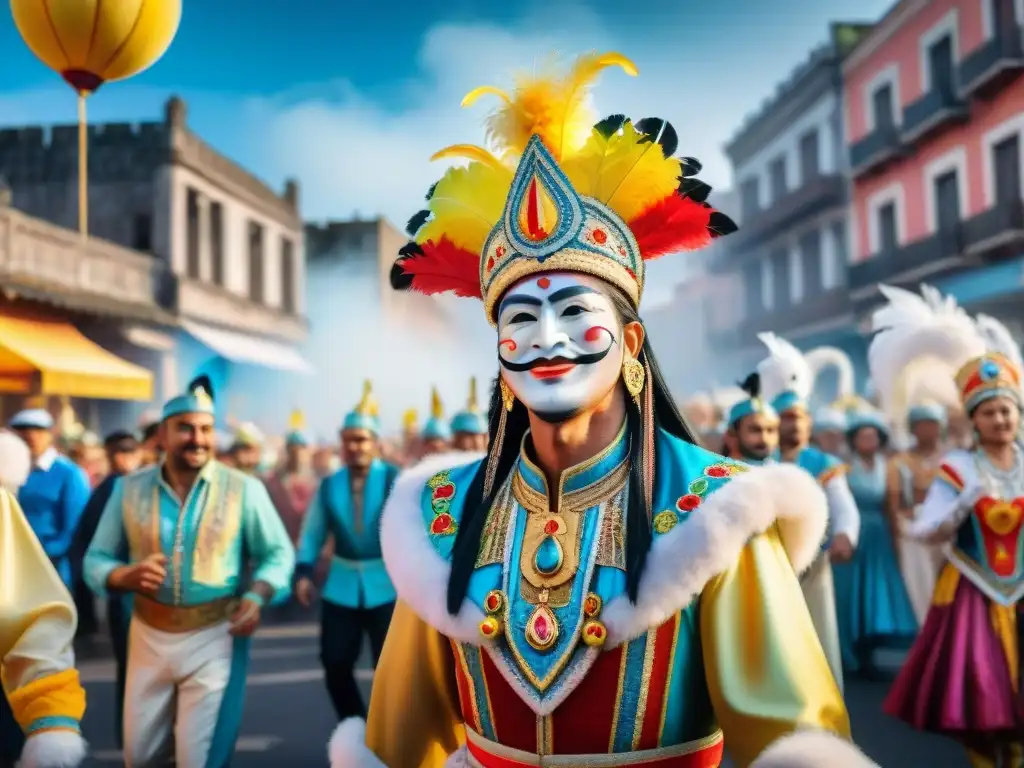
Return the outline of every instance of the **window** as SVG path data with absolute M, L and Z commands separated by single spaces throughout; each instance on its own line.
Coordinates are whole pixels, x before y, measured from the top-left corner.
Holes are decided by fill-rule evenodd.
M 847 230 L 845 222 L 839 221 L 832 224 L 831 228 L 833 245 L 833 273 L 834 279 L 830 282 L 834 285 L 842 285 L 845 281 L 849 256 L 849 250 L 847 238 Z
M 802 272 L 803 276 L 803 292 L 805 297 L 813 297 L 824 288 L 822 265 L 822 234 L 820 229 L 814 229 L 801 237 L 799 242 Z
M 935 205 L 936 231 L 947 231 L 953 228 L 959 223 L 961 216 L 957 170 L 951 170 L 936 177 L 933 181 L 933 190 Z
M 225 282 L 224 265 L 224 258 L 225 248 L 224 237 L 223 208 L 221 203 L 215 202 L 210 204 L 209 215 L 209 220 L 212 268 L 212 280 L 215 285 L 224 286 Z
M 294 247 L 292 241 L 285 237 L 281 237 L 281 248 L 282 302 L 281 306 L 283 311 L 289 314 L 294 314 L 296 309 L 295 303 L 295 274 Z
M 264 232 L 262 227 L 257 223 L 250 221 L 248 226 L 249 252 L 249 294 L 252 301 L 260 303 L 264 302 L 264 247 L 263 240 Z
M 759 198 L 759 179 L 755 177 L 746 180 L 741 185 L 741 200 L 742 218 L 748 219 L 756 215 L 760 209 Z
M 773 279 L 773 310 L 777 311 L 788 306 L 790 302 L 790 290 L 791 284 L 790 271 L 790 257 L 788 251 L 783 248 L 773 252 L 770 258 L 772 263 Z
M 802 181 L 805 185 L 820 174 L 819 157 L 819 130 L 814 129 L 803 136 L 800 140 L 799 149 Z
M 895 202 L 888 202 L 877 209 L 879 241 L 878 253 L 888 253 L 899 249 L 899 243 L 897 221 L 897 212 Z
M 772 203 L 777 202 L 785 196 L 787 191 L 785 156 L 780 156 L 771 162 L 769 169 L 770 184 Z
M 955 66 L 952 37 L 947 34 L 930 46 L 928 50 L 928 58 L 931 81 L 931 90 L 939 92 L 950 97 L 954 96 L 954 78 Z
M 199 218 L 199 199 L 197 191 L 188 187 L 186 208 L 187 212 L 187 230 L 186 237 L 187 259 L 187 276 L 192 279 L 201 279 L 200 231 Z
M 872 105 L 876 130 L 885 130 L 892 129 L 895 125 L 895 108 L 893 86 L 889 82 L 876 88 L 872 95 Z
M 1022 195 L 1020 135 L 1013 135 L 992 147 L 996 205 L 1021 201 Z
M 746 316 L 750 317 L 761 313 L 764 307 L 763 293 L 762 267 L 759 261 L 753 261 L 743 266 L 743 276 L 746 310 Z
M 143 252 L 150 252 L 152 248 L 152 222 L 150 214 L 140 214 L 135 216 L 133 224 L 132 246 L 135 250 Z

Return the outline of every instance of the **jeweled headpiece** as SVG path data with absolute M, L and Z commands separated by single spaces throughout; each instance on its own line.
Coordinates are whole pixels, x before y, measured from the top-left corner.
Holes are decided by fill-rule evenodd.
M 503 292 L 516 281 L 537 272 L 568 271 L 593 275 L 617 287 L 638 307 L 644 283 L 644 261 L 669 253 L 705 247 L 713 237 L 736 231 L 735 223 L 705 202 L 712 188 L 693 177 L 702 167 L 695 159 L 672 157 L 679 143 L 674 128 L 661 118 L 645 118 L 634 123 L 621 114 L 597 122 L 589 104 L 589 85 L 603 69 L 616 65 L 635 77 L 636 65 L 618 53 L 582 55 L 567 74 L 520 78 L 511 93 L 487 86 L 467 94 L 462 106 L 470 106 L 485 94 L 499 97 L 504 104 L 488 119 L 488 136 L 495 151 L 472 145 L 454 145 L 435 153 L 434 158 L 469 158 L 468 166 L 451 168 L 429 192 L 427 208 L 413 216 L 407 229 L 414 240 L 402 249 L 392 272 L 392 286 L 431 294 L 450 293 L 483 299 L 489 322 L 496 324 L 495 309 Z
M 379 405 L 373 394 L 372 383 L 368 379 L 364 383 L 362 397 L 353 410 L 346 415 L 342 428 L 343 430 L 356 429 L 366 430 L 375 435 L 380 433 L 379 414 Z

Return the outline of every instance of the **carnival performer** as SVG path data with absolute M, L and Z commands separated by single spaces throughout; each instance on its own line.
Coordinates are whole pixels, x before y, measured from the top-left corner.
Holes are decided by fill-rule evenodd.
M 318 479 L 312 468 L 311 459 L 310 440 L 305 431 L 305 419 L 302 411 L 296 410 L 291 414 L 288 431 L 285 437 L 285 462 L 266 478 L 267 488 L 292 542 L 297 546 L 304 517 L 318 485 Z
M 452 448 L 456 450 L 469 451 L 486 451 L 488 428 L 486 416 L 480 412 L 478 402 L 476 377 L 472 377 L 470 381 L 470 391 L 466 408 L 454 416 L 451 423 L 452 441 Z
M 0 701 L 0 764 L 28 768 L 65 768 L 79 765 L 86 756 L 86 747 L 78 726 L 85 711 L 85 694 L 74 666 L 73 640 L 76 628 L 76 613 L 72 597 L 25 518 L 14 494 L 27 481 L 33 461 L 25 442 L 11 432 L 0 429 L 0 555 L 4 576 L 0 578 L 0 676 L 3 682 L 3 697 Z
M 315 593 L 313 572 L 329 535 L 333 538 L 334 548 L 321 600 L 321 656 L 327 689 L 339 719 L 365 715 L 366 710 L 354 676 L 354 668 L 363 647 L 364 637 L 368 636 L 375 664 L 381 653 L 394 607 L 395 593 L 381 556 L 380 515 L 398 473 L 398 468 L 379 460 L 379 409 L 370 384 L 366 381 L 361 401 L 345 418 L 340 434 L 344 466 L 321 483 L 309 506 L 303 525 L 298 551 L 295 584 L 296 597 L 303 606 L 311 605 Z
M 86 556 L 85 576 L 95 593 L 133 592 L 133 615 L 130 627 L 124 725 L 126 766 L 133 768 L 166 764 L 171 747 L 180 768 L 224 768 L 232 757 L 240 723 L 251 636 L 258 626 L 263 606 L 287 597 L 295 555 L 262 481 L 216 462 L 214 455 L 215 402 L 208 378 L 194 379 L 185 393 L 168 400 L 162 411 L 161 443 L 166 453 L 163 463 L 118 480 Z M 248 586 L 242 582 L 248 567 L 252 573 Z
M 847 413 L 847 438 L 851 449 L 846 478 L 860 514 L 860 540 L 851 560 L 834 566 L 834 572 L 838 625 L 845 674 L 871 679 L 879 676 L 874 654 L 879 650 L 907 650 L 917 634 L 917 621 L 905 587 L 896 554 L 893 511 L 886 507 L 887 462 L 883 452 L 889 440 L 889 429 L 883 414 L 866 402 Z
M 742 384 L 742 388 L 748 393 L 749 397 L 733 406 L 729 413 L 727 438 L 729 443 L 736 448 L 728 457 L 751 464 L 763 464 L 771 461 L 778 448 L 779 418 L 773 408 L 760 397 L 760 376 L 753 372 Z
M 421 436 L 420 457 L 439 454 L 449 450 L 452 438 L 451 429 L 445 417 L 443 405 L 437 388 L 433 386 L 431 394 L 431 415 L 424 426 Z
M 696 160 L 673 158 L 677 133 L 662 119 L 629 120 L 620 115 L 593 123 L 586 86 L 603 68 L 616 64 L 635 75 L 633 63 L 616 53 L 580 57 L 568 76 L 521 77 L 488 124 L 497 155 L 463 144 L 437 155 L 470 154 L 470 165 L 450 169 L 436 185 L 414 242 L 405 247 L 391 274 L 394 286 L 429 293 L 453 292 L 482 298 L 487 320 L 497 328 L 498 379 L 490 396 L 488 455 L 472 460 L 461 454 L 434 457 L 401 476 L 382 518 L 383 554 L 400 599 L 374 684 L 368 725 L 346 720 L 331 741 L 333 766 L 543 765 L 719 765 L 725 739 L 737 766 L 795 766 L 797 758 L 835 767 L 871 764 L 849 743 L 845 708 L 811 624 L 795 574 L 812 560 L 825 529 L 824 498 L 807 474 L 793 467 L 748 468 L 701 449 L 673 403 L 637 314 L 644 278 L 644 258 L 700 247 L 736 226 L 703 202 L 709 189 L 695 178 Z M 466 103 L 496 89 L 472 92 Z
M 256 476 L 260 469 L 265 441 L 263 434 L 252 422 L 245 422 L 237 426 L 234 430 L 233 439 L 228 451 L 231 461 L 231 466 L 251 476 Z
M 944 457 L 935 479 L 908 533 L 928 541 L 949 543 L 948 561 L 939 578 L 925 623 L 884 705 L 887 712 L 922 730 L 943 734 L 964 744 L 973 766 L 1021 766 L 1024 759 L 1019 671 L 1019 599 L 1024 591 L 1021 569 L 1023 555 L 1024 459 L 1019 430 L 1024 370 L 1018 345 L 1000 323 L 982 315 L 973 321 L 952 299 L 926 287 L 922 297 L 900 289 L 879 286 L 889 304 L 876 312 L 873 321 L 878 341 L 872 345 L 873 366 L 884 368 L 922 358 L 943 362 L 960 393 L 962 404 L 977 434 L 977 444 L 972 450 L 953 450 Z
M 847 430 L 846 416 L 843 410 L 832 406 L 817 409 L 813 415 L 811 440 L 812 444 L 827 454 L 841 458 L 847 454 L 846 434 Z
M 808 404 L 814 381 L 814 374 L 804 355 L 790 343 L 772 333 L 763 333 L 758 335 L 769 351 L 769 356 L 758 365 L 763 395 L 780 416 L 779 461 L 795 463 L 816 479 L 828 499 L 829 534 L 820 554 L 802 578 L 801 585 L 816 629 L 838 685 L 842 688 L 842 661 L 837 622 L 832 567 L 832 562 L 849 562 L 857 545 L 860 523 L 858 511 L 845 476 L 844 467 L 838 459 L 809 444 L 812 423 Z

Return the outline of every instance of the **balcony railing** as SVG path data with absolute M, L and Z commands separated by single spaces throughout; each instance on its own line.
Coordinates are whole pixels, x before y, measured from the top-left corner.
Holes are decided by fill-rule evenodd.
M 959 65 L 959 78 L 964 95 L 987 98 L 999 89 L 1003 80 L 1020 72 L 1024 67 L 1024 32 L 1020 23 L 1011 24 L 1006 21 L 1014 18 L 1013 0 L 999 0 L 997 7 L 1004 4 L 1005 8 L 999 8 L 999 17 L 995 21 L 997 27 L 995 35 L 965 57 Z
M 963 226 L 963 236 L 965 252 L 970 255 L 979 257 L 986 261 L 994 261 L 1004 257 L 1018 255 L 1024 248 L 1024 201 L 1019 200 L 1011 202 L 1000 203 L 966 221 Z
M 848 280 L 850 291 L 856 293 L 865 289 L 872 289 L 880 283 L 899 285 L 914 282 L 939 273 L 946 273 L 968 266 L 969 262 L 964 250 L 964 226 L 960 225 L 906 245 L 892 251 L 879 253 L 864 261 L 853 265 L 848 269 Z M 864 298 L 873 298 L 877 291 L 868 291 Z
M 903 124 L 901 128 L 902 140 L 907 144 L 917 141 L 939 128 L 952 122 L 966 120 L 968 116 L 968 108 L 965 100 L 952 90 L 943 88 L 934 88 L 905 108 Z
M 173 322 L 156 301 L 165 272 L 163 263 L 152 257 L 97 238 L 83 239 L 78 233 L 26 215 L 12 208 L 0 207 L 0 284 L 30 296 L 57 300 L 69 308 L 140 319 Z
M 262 305 L 217 286 L 185 278 L 179 277 L 174 280 L 174 287 L 168 291 L 168 296 L 173 300 L 176 310 L 182 317 L 233 328 L 239 331 L 255 335 L 276 337 L 287 341 L 298 342 L 305 339 L 308 329 L 305 319 L 288 314 L 280 310 Z
M 850 160 L 851 172 L 855 177 L 865 174 L 877 166 L 899 156 L 903 153 L 903 146 L 898 129 L 894 125 L 877 128 L 858 141 L 853 143 L 850 148 Z
M 813 177 L 756 215 L 745 220 L 737 233 L 732 236 L 731 248 L 738 249 L 752 242 L 762 240 L 786 229 L 794 224 L 829 208 L 842 205 L 846 198 L 846 181 L 841 175 L 833 174 Z
M 842 286 L 826 290 L 820 290 L 804 297 L 800 302 L 784 307 L 751 314 L 740 323 L 736 333 L 736 342 L 742 344 L 754 343 L 757 333 L 770 330 L 781 334 L 792 333 L 806 327 L 839 319 L 853 312 L 848 287 Z

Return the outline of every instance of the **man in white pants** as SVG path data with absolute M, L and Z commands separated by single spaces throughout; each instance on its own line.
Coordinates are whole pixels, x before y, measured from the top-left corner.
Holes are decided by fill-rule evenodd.
M 163 463 L 118 480 L 85 558 L 85 576 L 91 588 L 101 595 L 109 591 L 135 592 L 129 643 L 125 706 L 125 763 L 130 768 L 164 765 L 173 745 L 178 768 L 225 768 L 233 753 L 241 718 L 250 637 L 258 625 L 262 606 L 287 595 L 295 559 L 291 542 L 262 482 L 215 461 L 214 404 L 208 380 L 202 379 L 165 405 L 160 432 L 165 455 Z M 251 564 L 252 576 L 248 586 L 242 584 L 246 566 Z

